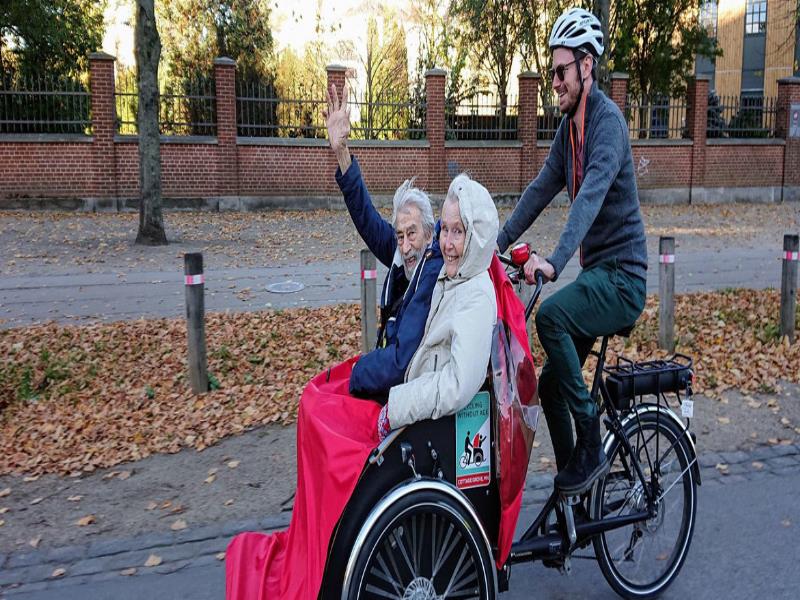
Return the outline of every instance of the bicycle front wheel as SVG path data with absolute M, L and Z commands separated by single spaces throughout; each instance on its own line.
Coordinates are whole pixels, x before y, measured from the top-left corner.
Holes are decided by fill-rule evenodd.
M 656 500 L 654 517 L 598 535 L 593 542 L 599 565 L 607 581 L 618 594 L 627 598 L 652 598 L 662 593 L 677 576 L 687 555 L 694 528 L 697 504 L 697 484 L 692 466 L 694 452 L 679 427 L 665 415 L 653 412 L 641 414 L 624 428 L 632 453 L 618 439 L 613 442 L 608 457 L 611 467 L 607 476 L 598 483 L 591 499 L 592 517 L 598 519 L 625 515 L 648 510 L 647 489 Z M 638 476 L 634 465 L 639 465 L 645 482 Z

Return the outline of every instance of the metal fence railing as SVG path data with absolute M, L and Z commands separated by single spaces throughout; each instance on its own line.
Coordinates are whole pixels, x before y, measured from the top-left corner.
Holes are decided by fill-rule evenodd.
M 91 102 L 90 94 L 86 86 L 78 79 L 27 78 L 19 80 L 0 77 L 0 133 L 33 134 L 91 134 L 90 106 Z
M 711 93 L 708 100 L 707 127 L 707 138 L 714 138 L 728 137 L 733 138 L 768 138 L 775 137 L 775 130 L 777 114 L 777 98 L 765 98 L 761 96 L 736 96 L 719 98 Z
M 537 116 L 537 139 L 542 140 L 553 140 L 563 117 L 558 105 L 547 105 L 539 107 L 539 112 Z
M 215 83 L 213 77 L 201 76 L 180 81 L 163 88 L 160 94 L 159 119 L 159 127 L 161 135 L 184 136 L 190 135 L 205 136 L 215 136 L 217 131 Z M 135 75 L 131 73 L 117 73 L 115 92 L 115 100 L 117 120 L 117 132 L 121 134 L 137 134 L 138 93 Z
M 626 99 L 625 114 L 628 124 L 631 139 L 679 139 L 686 136 L 686 112 L 687 106 L 686 99 L 682 97 L 672 98 L 662 95 L 655 95 L 651 97 L 644 97 L 631 95 Z
M 351 126 L 351 138 L 363 140 L 417 140 L 426 138 L 426 105 L 422 102 L 412 102 L 409 93 L 403 90 L 397 91 L 384 90 L 379 93 L 360 90 L 351 94 L 350 102 L 352 119 Z
M 252 137 L 324 138 L 326 134 L 324 118 L 322 112 L 325 106 L 324 97 L 324 87 L 299 84 L 291 90 L 287 90 L 280 94 L 272 83 L 252 82 L 237 82 L 236 98 L 237 112 L 237 128 L 239 136 Z
M 483 92 L 476 95 L 469 99 L 458 104 L 445 104 L 445 140 L 518 140 L 518 102 L 515 96 L 508 95 L 504 107 L 498 94 Z

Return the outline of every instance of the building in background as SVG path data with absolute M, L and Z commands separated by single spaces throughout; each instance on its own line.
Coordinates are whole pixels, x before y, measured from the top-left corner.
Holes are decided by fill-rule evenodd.
M 716 38 L 723 55 L 714 59 L 699 57 L 696 62 L 696 74 L 709 76 L 711 80 L 710 88 L 720 97 L 771 98 L 777 96 L 777 79 L 800 74 L 800 29 L 798 25 L 796 0 L 708 0 L 702 4 L 700 17 L 710 34 Z

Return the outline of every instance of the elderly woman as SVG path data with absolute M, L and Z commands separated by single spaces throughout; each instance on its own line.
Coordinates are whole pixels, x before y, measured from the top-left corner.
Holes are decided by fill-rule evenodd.
M 433 419 L 456 413 L 470 402 L 485 380 L 489 361 L 492 336 L 497 317 L 496 295 L 488 270 L 492 260 L 499 223 L 497 211 L 491 196 L 485 188 L 465 175 L 460 175 L 451 182 L 442 210 L 439 243 L 445 261 L 433 291 L 424 337 L 405 374 L 405 382 L 390 389 L 388 401 L 378 417 L 378 438 L 383 439 L 390 430 L 426 419 Z

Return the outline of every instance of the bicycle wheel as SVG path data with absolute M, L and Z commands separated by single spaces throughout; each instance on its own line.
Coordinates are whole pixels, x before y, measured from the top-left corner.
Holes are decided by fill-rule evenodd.
M 651 598 L 663 592 L 676 577 L 687 555 L 694 528 L 697 504 L 696 481 L 691 464 L 695 456 L 676 424 L 663 415 L 658 419 L 655 413 L 642 413 L 638 420 L 632 420 L 624 429 L 634 454 L 629 454 L 619 440 L 615 440 L 608 456 L 611 467 L 608 475 L 597 484 L 591 500 L 592 517 L 596 519 L 620 516 L 647 510 L 645 484 L 657 499 L 656 517 L 598 535 L 593 542 L 598 562 L 607 581 L 618 594 L 627 598 Z M 646 481 L 644 486 L 635 472 L 633 462 L 639 465 Z
M 399 499 L 381 516 L 369 532 L 360 550 L 353 571 L 356 575 L 347 591 L 348 599 L 407 598 L 432 599 L 447 598 L 488 600 L 496 598 L 492 574 L 493 564 L 477 525 L 452 499 L 437 491 L 420 491 Z

